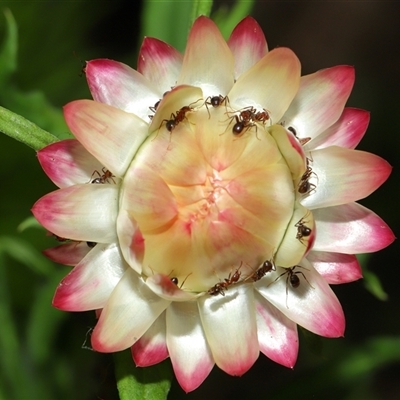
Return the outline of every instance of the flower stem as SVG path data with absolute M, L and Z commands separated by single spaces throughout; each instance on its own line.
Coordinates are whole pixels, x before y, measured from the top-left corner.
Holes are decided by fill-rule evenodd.
M 46 146 L 59 140 L 57 137 L 39 127 L 25 118 L 2 107 L 0 107 L 0 131 L 13 138 L 27 145 L 35 150 L 39 150 Z

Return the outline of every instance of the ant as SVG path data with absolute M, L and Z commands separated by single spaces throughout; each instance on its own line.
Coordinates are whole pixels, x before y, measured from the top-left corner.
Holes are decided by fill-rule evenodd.
M 311 140 L 311 137 L 301 138 L 300 139 L 297 135 L 296 129 L 291 126 L 290 126 L 286 129 L 293 133 L 293 134 L 302 146 L 303 146 Z
M 302 217 L 295 225 L 296 228 L 297 226 L 297 230 L 296 239 L 297 239 L 302 243 L 304 244 L 302 240 L 304 238 L 302 237 L 307 237 L 311 235 L 312 231 L 312 229 L 304 225 L 304 218 L 306 217 Z
M 299 183 L 298 188 L 298 192 L 301 194 L 308 194 L 316 188 L 316 185 L 309 182 L 309 179 L 313 173 L 312 169 L 308 166 L 305 172 L 302 176 Z
M 154 106 L 149 107 L 150 111 L 153 111 L 151 112 L 156 113 L 158 107 L 162 99 L 159 99 L 154 105 Z M 165 93 L 164 91 L 163 98 L 170 92 L 171 91 L 166 91 Z M 149 115 L 148 117 L 152 120 L 153 119 L 153 115 Z
M 220 106 L 224 103 L 229 103 L 229 99 L 228 96 L 223 97 L 222 95 L 217 95 L 219 96 L 214 96 L 212 97 L 210 96 L 206 98 L 204 105 L 210 105 L 215 108 L 219 107 Z
M 240 115 L 236 115 L 232 118 L 235 118 L 236 122 L 233 126 L 232 131 L 233 135 L 239 136 L 246 131 L 244 131 L 245 127 L 247 132 L 248 128 L 249 129 L 254 126 L 256 127 L 256 133 L 257 131 L 257 126 L 253 123 L 251 119 L 245 119 L 245 120 L 238 118 L 242 116 Z
M 197 101 L 193 103 L 192 103 L 187 106 L 184 106 L 174 113 L 171 113 L 170 119 L 168 120 L 166 119 L 162 120 L 159 128 L 159 130 L 164 122 L 165 122 L 166 129 L 170 132 L 172 132 L 178 124 L 187 118 L 186 115 L 189 112 L 193 111 L 194 108 L 190 106 L 196 103 Z
M 286 271 L 281 274 L 273 281 L 266 287 L 268 287 L 275 282 L 280 279 L 283 275 L 287 274 L 286 283 L 286 307 L 289 308 L 287 303 L 288 297 L 288 291 L 289 283 L 292 288 L 298 288 L 300 285 L 300 279 L 298 275 L 299 275 L 300 273 L 310 286 L 310 287 L 314 289 L 314 288 L 310 283 L 302 271 L 293 272 L 297 268 L 301 268 L 307 270 L 309 270 L 308 269 L 299 265 L 296 265 L 290 268 L 286 268 Z
M 179 281 L 177 277 L 173 277 L 169 279 L 171 280 L 171 282 L 176 285 L 178 285 Z M 184 284 L 188 278 L 192 273 L 189 273 L 179 287 L 181 289 Z
M 96 174 L 99 176 L 91 181 L 90 183 L 95 184 L 99 184 L 110 183 L 109 179 L 110 180 L 115 184 L 115 182 L 113 178 L 115 177 L 112 173 L 111 171 L 105 169 L 105 167 L 102 168 L 103 175 L 101 175 L 96 169 L 93 173 L 91 178 L 93 178 L 93 175 Z
M 306 170 L 300 179 L 300 181 L 298 187 L 298 192 L 301 194 L 308 194 L 312 191 L 316 189 L 316 185 L 313 184 L 309 182 L 309 180 L 312 174 L 316 175 L 312 170 L 312 169 L 309 165 L 310 160 L 308 157 L 306 160 L 307 166 Z
M 220 294 L 224 296 L 226 296 L 225 295 L 224 291 L 228 289 L 228 286 L 238 282 L 241 276 L 241 272 L 239 271 L 240 267 L 233 273 L 233 275 L 230 273 L 228 277 L 223 280 L 225 281 L 219 282 L 207 291 L 208 294 L 212 295 L 216 295 Z
M 262 265 L 249 277 L 255 282 L 259 280 L 264 277 L 267 273 L 271 271 L 275 271 L 276 269 L 275 264 L 271 261 L 267 260 L 262 263 Z

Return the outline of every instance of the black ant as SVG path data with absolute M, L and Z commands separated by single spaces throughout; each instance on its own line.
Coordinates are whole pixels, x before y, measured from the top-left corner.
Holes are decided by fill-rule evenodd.
M 307 237 L 311 235 L 312 231 L 312 229 L 304 225 L 304 218 L 306 217 L 302 217 L 295 225 L 296 228 L 297 226 L 297 230 L 296 239 L 297 239 L 302 243 L 304 244 L 302 240 L 304 238 L 302 237 Z
M 207 291 L 208 294 L 212 295 L 216 295 L 220 294 L 224 296 L 226 296 L 225 295 L 224 291 L 228 289 L 228 286 L 238 282 L 241 276 L 241 272 L 239 271 L 240 267 L 233 273 L 233 275 L 230 273 L 228 277 L 223 280 L 225 281 L 219 282 Z
M 312 174 L 316 175 L 312 170 L 312 169 L 309 165 L 310 159 L 308 158 L 306 159 L 307 163 L 307 167 L 306 170 L 300 179 L 300 181 L 298 185 L 298 192 L 301 194 L 308 194 L 312 191 L 316 189 L 316 185 L 313 184 L 309 182 L 309 180 L 312 175 Z
M 279 275 L 275 280 L 268 284 L 267 288 L 268 287 L 275 282 L 280 279 L 283 275 L 287 274 L 286 283 L 286 307 L 289 308 L 287 303 L 288 297 L 288 291 L 289 283 L 292 288 L 298 288 L 300 285 L 300 279 L 298 275 L 299 275 L 300 273 L 310 286 L 310 287 L 314 289 L 314 288 L 310 283 L 302 271 L 293 272 L 296 268 L 300 268 L 304 269 L 308 271 L 308 269 L 299 265 L 296 265 L 290 268 L 286 268 L 285 267 L 286 271 Z
M 259 280 L 264 277 L 267 273 L 271 271 L 275 271 L 276 269 L 275 264 L 271 261 L 267 260 L 262 263 L 262 265 L 249 277 L 255 282 Z
M 93 173 L 91 178 L 93 178 L 93 175 L 95 174 L 99 175 L 97 176 L 99 177 L 92 180 L 91 181 L 92 184 L 101 184 L 110 183 L 109 179 L 110 180 L 115 184 L 115 182 L 113 178 L 115 178 L 111 171 L 107 170 L 103 167 L 102 169 L 103 175 L 101 175 L 96 169 Z

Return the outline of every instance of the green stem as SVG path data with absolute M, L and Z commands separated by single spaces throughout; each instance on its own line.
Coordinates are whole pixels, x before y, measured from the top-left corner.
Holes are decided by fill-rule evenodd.
M 37 151 L 50 144 L 59 141 L 57 137 L 39 127 L 25 118 L 2 107 L 0 107 L 0 131 L 13 138 L 27 145 Z

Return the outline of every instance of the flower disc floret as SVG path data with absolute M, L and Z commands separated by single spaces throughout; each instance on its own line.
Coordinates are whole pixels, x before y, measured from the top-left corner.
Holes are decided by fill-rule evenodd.
M 190 104 L 190 110 L 171 132 L 167 127 L 167 119 L 163 120 L 140 148 L 126 174 L 121 189 L 120 216 L 118 220 L 120 240 L 132 244 L 123 250 L 137 254 L 138 241 L 131 239 L 139 237 L 144 241 L 144 250 L 140 273 L 148 276 L 158 273 L 177 278 L 179 283 L 185 281 L 184 289 L 200 292 L 205 291 L 240 267 L 243 277 L 251 275 L 265 259 L 274 259 L 292 219 L 296 201 L 296 192 L 292 176 L 301 174 L 305 170 L 291 171 L 267 125 L 258 123 L 248 127 L 238 137 L 232 133 L 235 117 L 241 111 L 232 109 L 230 105 L 221 105 L 214 108 L 206 105 L 206 99 L 197 96 L 198 88 L 192 88 L 193 95 L 183 105 L 178 87 L 167 95 L 175 100 L 164 102 L 178 110 Z M 302 168 L 304 161 L 301 155 L 286 141 L 281 146 L 287 145 L 286 152 L 298 161 L 296 166 Z M 294 263 L 299 262 L 307 248 L 301 243 L 293 252 Z M 161 104 L 156 113 L 168 118 L 169 113 Z M 286 131 L 280 126 L 280 134 L 286 136 Z M 126 226 L 132 226 L 132 231 L 128 233 Z M 133 255 L 127 254 L 125 258 L 130 259 Z

